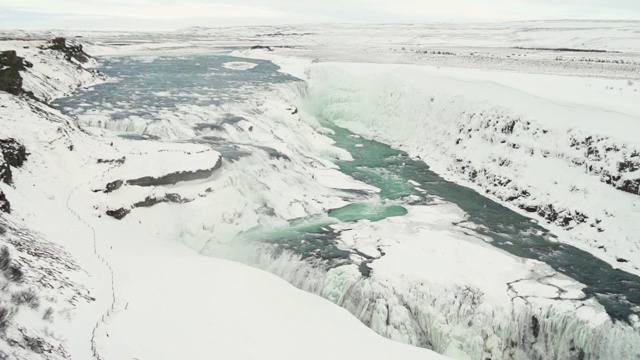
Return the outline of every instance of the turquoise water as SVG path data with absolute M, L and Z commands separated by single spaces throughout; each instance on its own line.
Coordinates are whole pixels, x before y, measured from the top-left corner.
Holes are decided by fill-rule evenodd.
M 82 90 L 73 96 L 55 100 L 53 105 L 73 114 L 83 114 L 94 108 L 109 112 L 110 117 L 115 120 L 136 116 L 152 120 L 155 114 L 163 110 L 172 110 L 182 104 L 207 106 L 227 103 L 251 98 L 256 89 L 272 86 L 279 83 L 294 81 L 293 77 L 277 72 L 278 66 L 268 61 L 242 59 L 225 55 L 186 55 L 184 56 L 167 56 L 134 58 L 128 57 L 113 57 L 101 59 L 102 66 L 98 69 L 116 81 L 99 85 L 87 90 Z M 250 62 L 256 64 L 255 68 L 240 71 L 226 68 L 222 65 L 229 62 Z M 204 119 L 202 127 L 208 122 Z M 238 120 L 231 118 L 226 121 Z
M 268 243 L 279 248 L 295 251 L 305 258 L 320 259 L 328 268 L 348 263 L 353 252 L 336 247 L 336 238 L 340 235 L 330 227 L 337 222 L 347 223 L 362 220 L 378 221 L 391 216 L 405 216 L 407 205 L 428 205 L 437 197 L 456 204 L 468 214 L 468 221 L 480 225 L 476 232 L 492 239 L 492 245 L 520 257 L 543 261 L 558 271 L 586 285 L 584 291 L 587 297 L 597 297 L 614 319 L 626 320 L 635 306 L 640 306 L 640 278 L 612 267 L 588 253 L 571 246 L 554 241 L 554 235 L 527 218 L 493 201 L 470 189 L 445 180 L 430 170 L 427 164 L 412 159 L 405 153 L 378 142 L 360 138 L 330 123 L 324 123 L 336 133 L 330 136 L 336 141 L 336 145 L 349 151 L 355 160 L 336 162 L 344 173 L 381 189 L 378 195 L 361 195 L 359 200 L 345 207 L 322 214 L 292 221 L 286 226 L 274 229 L 256 228 L 243 235 L 244 240 Z M 192 55 L 183 57 L 173 56 L 141 59 L 122 57 L 104 59 L 100 70 L 119 81 L 99 85 L 70 97 L 55 101 L 54 105 L 72 114 L 81 115 L 91 110 L 98 110 L 117 120 L 132 116 L 154 119 L 160 111 L 177 109 L 181 104 L 198 105 L 218 105 L 251 98 L 252 94 L 274 85 L 298 80 L 278 72 L 278 67 L 268 61 L 248 60 L 257 64 L 253 69 L 241 71 L 227 69 L 222 66 L 225 62 L 246 60 L 224 55 Z M 270 156 L 279 157 L 275 150 L 261 147 L 241 147 L 223 138 L 203 136 L 193 140 L 211 146 L 222 153 L 227 161 L 248 155 L 253 151 L 266 151 Z M 205 119 L 198 126 L 214 126 L 239 120 L 231 115 L 221 119 Z M 360 268 L 363 276 L 368 276 L 370 271 L 365 262 Z M 424 191 L 419 191 L 408 180 L 416 182 Z
M 468 221 L 480 226 L 476 233 L 490 237 L 492 245 L 520 257 L 539 260 L 548 264 L 557 271 L 588 286 L 583 290 L 587 298 L 596 296 L 612 318 L 627 321 L 629 315 L 635 313 L 630 309 L 640 304 L 640 278 L 618 269 L 586 252 L 569 245 L 557 242 L 554 235 L 528 218 L 517 213 L 487 198 L 473 190 L 445 180 L 429 169 L 427 164 L 410 158 L 407 153 L 378 142 L 355 137 L 351 132 L 329 123 L 323 124 L 335 131 L 335 135 L 331 136 L 339 147 L 349 150 L 354 158 L 354 162 L 338 162 L 341 170 L 355 178 L 380 188 L 382 197 L 391 200 L 401 200 L 406 197 L 406 205 L 429 204 L 433 195 L 457 205 L 468 214 Z M 415 182 L 427 193 L 420 192 L 408 183 L 409 179 Z

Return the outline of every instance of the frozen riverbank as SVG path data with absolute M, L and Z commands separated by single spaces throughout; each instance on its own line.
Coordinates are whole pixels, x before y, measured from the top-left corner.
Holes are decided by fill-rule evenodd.
M 0 183 L 3 196 L 10 202 L 10 212 L 2 212 L 0 220 L 0 242 L 10 255 L 2 254 L 2 281 L 0 355 L 14 358 L 99 359 L 134 357 L 209 359 L 213 356 L 227 358 L 272 358 L 326 357 L 324 353 L 308 351 L 315 346 L 329 346 L 336 351 L 335 357 L 351 358 L 364 353 L 367 357 L 385 359 L 399 355 L 408 358 L 440 358 L 438 354 L 385 340 L 365 327 L 343 310 L 326 301 L 304 293 L 269 274 L 241 265 L 204 257 L 178 244 L 166 242 L 140 232 L 139 227 L 101 216 L 104 209 L 93 207 L 103 195 L 104 185 L 122 179 L 162 179 L 176 172 L 182 174 L 218 166 L 219 158 L 206 146 L 143 142 L 91 135 L 82 130 L 74 119 L 29 96 L 0 93 L 0 139 L 12 139 L 26 148 L 27 157 L 23 164 L 11 161 L 11 183 Z M 27 89 L 46 101 L 68 93 L 78 86 L 89 85 L 101 79 L 54 51 L 36 49 L 47 42 L 0 42 L 2 48 L 15 50 L 34 66 L 22 71 Z M 195 180 L 181 177 L 176 181 L 189 183 Z M 166 161 L 162 154 L 167 152 L 174 161 Z M 125 183 L 130 188 L 141 185 Z M 165 186 L 151 182 L 149 186 Z

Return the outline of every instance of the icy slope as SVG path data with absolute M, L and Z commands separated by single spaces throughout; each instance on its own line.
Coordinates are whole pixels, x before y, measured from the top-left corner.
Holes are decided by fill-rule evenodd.
M 0 352 L 12 358 L 23 359 L 51 358 L 64 359 L 72 357 L 91 358 L 91 332 L 107 296 L 101 265 L 97 264 L 87 239 L 89 234 L 67 207 L 67 195 L 83 178 L 82 166 L 95 162 L 87 148 L 99 149 L 101 145 L 83 133 L 74 121 L 43 103 L 25 95 L 17 96 L 2 92 L 0 96 L 0 139 L 15 141 L 25 147 L 26 159 L 19 167 L 11 160 L 12 182 L 0 184 L 11 207 L 11 214 L 2 213 L 2 245 L 6 246 L 12 259 L 8 266 L 17 265 L 22 273 L 21 280 L 14 276 L 3 284 L 3 308 L 11 311 L 0 337 Z M 55 89 L 72 89 L 79 85 L 88 85 L 101 80 L 98 76 L 79 69 L 78 65 L 60 58 L 56 50 L 31 51 L 27 56 L 22 51 L 41 46 L 47 46 L 46 42 L 21 42 L 19 48 L 13 43 L 3 44 L 0 48 L 13 48 L 35 66 L 20 73 L 25 77 L 24 87 L 46 99 L 54 95 L 46 92 Z M 66 74 L 58 80 L 48 79 L 38 70 L 43 68 L 52 73 Z M 27 82 L 28 77 L 41 79 L 42 83 Z
M 366 136 L 389 142 L 428 162 L 434 169 L 456 180 L 471 184 L 491 196 L 528 212 L 558 231 L 562 239 L 585 249 L 628 271 L 640 273 L 640 227 L 639 155 L 640 111 L 631 105 L 639 100 L 636 85 L 606 80 L 518 75 L 428 68 L 347 64 L 314 65 L 310 75 L 312 80 L 307 102 L 308 109 L 322 117 Z
M 273 276 L 245 266 L 204 257 L 179 245 L 148 236 L 126 223 L 103 217 L 101 209 L 92 206 L 106 193 L 92 191 L 103 188 L 107 181 L 138 176 L 160 178 L 167 174 L 192 172 L 218 166 L 219 156 L 205 146 L 129 141 L 90 135 L 79 128 L 73 119 L 32 98 L 0 93 L 0 139 L 12 138 L 27 148 L 28 158 L 19 168 L 12 165 L 12 184 L 0 183 L 0 187 L 11 202 L 11 214 L 2 213 L 0 219 L 0 279 L 3 291 L 0 295 L 0 356 L 19 359 L 90 359 L 153 358 L 172 359 L 247 358 L 326 358 L 329 350 L 331 357 L 349 359 L 363 355 L 375 359 L 403 358 L 440 359 L 435 353 L 383 339 L 365 327 L 345 311 L 323 300 L 298 290 Z M 50 99 L 75 86 L 100 79 L 89 75 L 70 76 L 58 79 L 47 77 L 34 66 L 32 77 L 44 83 L 32 82 L 30 88 L 44 99 Z M 63 74 L 74 74 L 75 65 L 45 51 L 26 56 L 27 60 L 47 65 L 39 68 Z M 169 153 L 168 161 L 153 165 L 164 153 Z M 137 185 L 123 184 L 119 190 Z M 20 43 L 31 47 L 39 43 Z
M 140 358 L 167 359 L 208 359 L 212 358 L 243 359 L 325 359 L 329 356 L 336 359 L 351 359 L 365 356 L 372 359 L 387 359 L 399 357 L 406 359 L 445 359 L 435 353 L 395 342 L 382 338 L 360 323 L 346 311 L 321 298 L 302 292 L 275 276 L 240 264 L 204 257 L 175 242 L 167 242 L 150 236 L 127 223 L 115 221 L 100 221 L 94 218 L 94 223 L 107 257 L 114 268 L 118 294 L 118 305 L 107 323 L 98 334 L 99 351 L 104 359 Z

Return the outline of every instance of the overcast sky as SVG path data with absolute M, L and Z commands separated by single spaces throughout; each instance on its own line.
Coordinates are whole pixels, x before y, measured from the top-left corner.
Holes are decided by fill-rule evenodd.
M 615 19 L 640 20 L 640 0 L 326 0 L 320 1 L 310 0 L 88 0 L 0 0 L 0 29 L 83 29 L 168 30 L 191 26 L 211 26 L 278 24 L 288 24 L 310 22 L 404 22 L 419 23 L 440 21 L 481 22 L 532 19 Z

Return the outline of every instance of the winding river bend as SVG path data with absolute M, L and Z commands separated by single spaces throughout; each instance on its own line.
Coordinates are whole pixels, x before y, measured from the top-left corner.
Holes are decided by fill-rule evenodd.
M 324 271 L 350 263 L 355 250 L 346 249 L 337 242 L 340 232 L 333 227 L 366 220 L 375 222 L 392 217 L 404 217 L 411 206 L 428 206 L 441 201 L 455 204 L 466 213 L 465 219 L 451 226 L 518 257 L 542 261 L 557 271 L 585 285 L 579 300 L 595 298 L 615 321 L 627 322 L 630 315 L 640 312 L 640 278 L 612 267 L 588 253 L 557 241 L 554 235 L 533 221 L 493 201 L 470 189 L 445 180 L 429 169 L 427 164 L 385 144 L 363 138 L 322 119 L 318 119 L 337 146 L 348 151 L 353 161 L 334 160 L 343 173 L 380 189 L 379 194 L 356 193 L 349 205 L 289 221 L 287 226 L 266 230 L 258 226 L 243 235 L 241 241 L 265 243 L 280 251 L 292 252 L 313 266 L 323 263 Z M 62 110 L 83 117 L 85 124 L 119 130 L 122 136 L 137 139 L 156 139 L 144 132 L 150 124 L 185 105 L 206 107 L 212 105 L 233 108 L 233 103 L 251 100 L 254 95 L 272 87 L 300 81 L 277 71 L 277 66 L 267 61 L 249 60 L 254 66 L 242 66 L 246 60 L 219 54 L 147 57 L 141 58 L 124 57 L 104 58 L 100 69 L 116 81 L 99 85 L 70 97 L 57 100 L 54 104 Z M 225 159 L 225 166 L 254 152 L 266 152 L 287 162 L 287 158 L 273 149 L 237 143 L 214 134 L 222 126 L 240 121 L 230 110 L 229 115 L 215 121 L 184 124 L 198 135 L 191 138 L 180 137 L 179 141 L 193 141 L 207 144 L 220 152 Z M 571 343 L 577 358 L 598 358 L 596 350 L 587 348 L 572 339 Z M 357 266 L 363 278 L 371 276 L 371 262 L 377 260 L 370 255 L 358 253 L 367 260 Z M 426 340 L 417 344 L 438 348 L 432 334 L 425 334 Z M 537 323 L 543 321 L 535 318 L 532 332 L 538 337 Z M 635 351 L 640 344 L 631 345 L 626 351 Z M 176 128 L 174 134 L 189 134 Z

